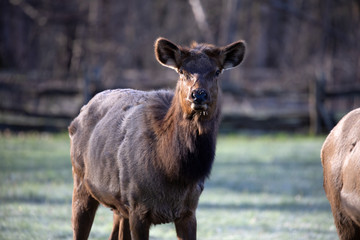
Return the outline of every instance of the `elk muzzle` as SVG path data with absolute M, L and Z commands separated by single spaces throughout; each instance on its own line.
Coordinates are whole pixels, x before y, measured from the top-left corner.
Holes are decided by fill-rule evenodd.
M 205 89 L 196 89 L 192 91 L 191 91 L 190 95 L 191 105 L 191 109 L 195 111 L 206 111 L 208 108 L 208 104 L 207 104 L 209 96 L 209 95 Z

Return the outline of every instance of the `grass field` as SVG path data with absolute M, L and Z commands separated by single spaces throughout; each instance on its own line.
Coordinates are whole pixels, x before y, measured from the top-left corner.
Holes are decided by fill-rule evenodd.
M 324 137 L 318 137 L 278 135 L 256 136 L 228 135 L 219 137 L 216 158 L 211 177 L 207 182 L 197 210 L 198 226 L 198 239 L 250 240 L 271 239 L 296 240 L 313 239 L 337 239 L 330 209 L 322 187 L 322 171 L 319 154 Z M 69 141 L 66 134 L 47 135 L 31 134 L 16 135 L 1 134 L 0 139 L 0 239 L 71 239 L 71 205 L 72 185 L 71 166 L 69 156 Z M 104 207 L 100 207 L 93 226 L 90 239 L 107 239 L 111 231 L 112 223 L 112 213 Z M 150 233 L 152 239 L 176 239 L 173 224 L 153 226 Z

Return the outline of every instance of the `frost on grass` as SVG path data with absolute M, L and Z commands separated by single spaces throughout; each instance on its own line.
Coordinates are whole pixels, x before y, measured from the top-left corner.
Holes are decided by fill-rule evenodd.
M 231 136 L 219 136 L 215 161 L 211 176 L 200 199 L 197 215 L 198 221 L 198 239 L 222 239 L 229 240 L 236 239 L 253 240 L 266 239 L 336 239 L 337 237 L 329 206 L 322 188 L 322 170 L 319 155 L 320 148 L 324 139 L 319 138 L 283 136 L 278 137 L 268 136 L 259 137 L 233 135 Z M 72 186 L 71 165 L 69 155 L 69 140 L 67 134 L 53 135 L 26 134 L 19 136 L 0 136 L 0 239 L 71 239 L 71 204 Z M 94 223 L 90 239 L 107 239 L 112 229 L 112 212 L 104 207 L 100 207 Z M 150 231 L 151 239 L 174 239 L 176 235 L 173 224 L 154 226 Z

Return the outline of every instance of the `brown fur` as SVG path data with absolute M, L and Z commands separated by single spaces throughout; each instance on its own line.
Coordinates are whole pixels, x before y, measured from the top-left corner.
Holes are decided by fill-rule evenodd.
M 344 117 L 331 132 L 325 141 L 322 148 L 321 155 L 324 174 L 324 188 L 332 210 L 335 224 L 340 240 L 351 240 L 360 239 L 360 147 L 359 143 L 360 133 L 360 109 L 355 109 Z
M 218 73 L 224 69 L 238 65 L 243 59 L 245 45 L 240 41 L 222 48 L 218 48 L 211 45 L 197 45 L 191 49 L 178 46 L 160 37 L 155 44 L 156 59 L 162 64 L 178 71 L 180 75 L 175 92 L 162 90 L 147 92 L 128 89 L 109 90 L 98 94 L 85 106 L 71 124 L 69 130 L 71 141 L 71 156 L 73 168 L 74 187 L 72 207 L 72 220 L 75 239 L 87 239 L 99 203 L 111 208 L 114 212 L 114 224 L 110 239 L 148 239 L 150 225 L 163 223 L 174 222 L 177 234 L 179 239 L 196 239 L 196 223 L 195 212 L 205 179 L 209 176 L 215 153 L 216 138 L 220 117 L 220 93 L 218 79 Z

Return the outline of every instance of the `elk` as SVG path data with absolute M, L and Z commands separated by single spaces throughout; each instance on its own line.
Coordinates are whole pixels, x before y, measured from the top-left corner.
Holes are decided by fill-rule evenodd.
M 169 90 L 143 91 L 128 89 L 107 90 L 98 94 L 86 105 L 81 109 L 80 113 L 72 122 L 69 127 L 71 146 L 70 152 L 72 163 L 74 185 L 72 203 L 72 222 L 74 239 L 87 239 L 99 204 L 105 205 L 113 210 L 113 228 L 109 239 L 126 239 L 141 240 L 149 238 L 150 225 L 174 222 L 178 239 L 196 239 L 196 218 L 195 213 L 200 195 L 204 187 L 204 181 L 209 176 L 214 159 L 216 142 L 221 110 L 221 91 L 219 87 L 219 76 L 223 70 L 233 68 L 242 62 L 245 51 L 244 41 L 238 41 L 223 47 L 218 47 L 208 44 L 194 44 L 190 47 L 181 47 L 164 38 L 159 38 L 155 43 L 155 55 L 159 63 L 177 71 L 179 78 L 174 92 Z
M 323 145 L 321 152 L 322 166 L 323 166 L 324 188 L 328 199 L 330 203 L 333 216 L 338 235 L 341 240 L 351 240 L 360 239 L 360 146 L 358 142 L 360 137 L 360 107 L 345 115 L 341 120 L 334 128 L 327 137 Z

